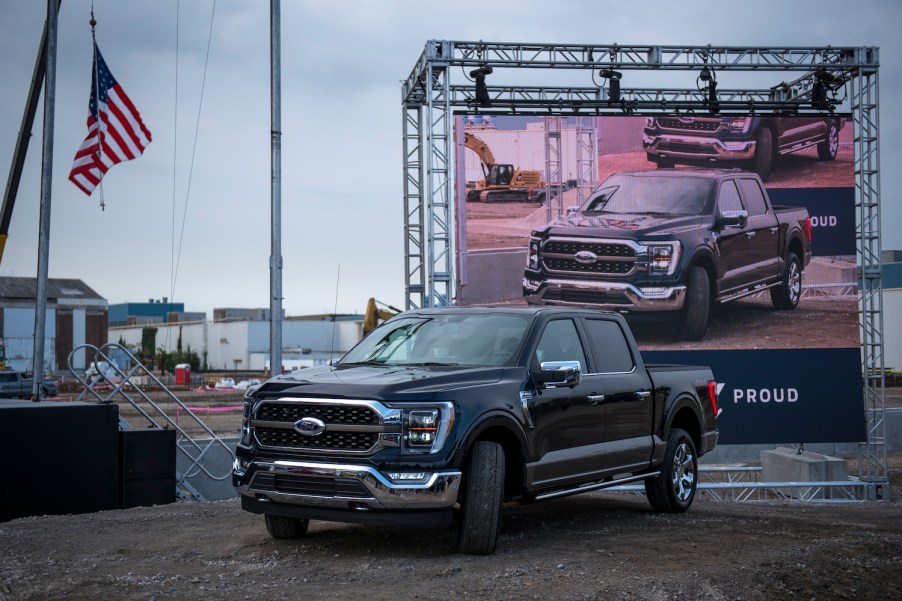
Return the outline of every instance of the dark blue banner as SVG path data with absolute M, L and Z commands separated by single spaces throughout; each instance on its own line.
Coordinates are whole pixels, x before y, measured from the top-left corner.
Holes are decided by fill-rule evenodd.
M 856 255 L 855 243 L 856 235 L 854 188 L 847 188 L 806 188 L 802 189 L 774 188 L 767 191 L 773 205 L 804 206 L 811 217 L 812 233 L 812 256 L 825 256 Z
M 860 350 L 856 348 L 832 349 L 685 351 L 645 351 L 641 353 L 646 363 L 672 363 L 710 366 L 717 382 L 725 384 L 719 395 L 719 406 L 723 411 L 718 420 L 721 444 L 744 444 L 861 442 L 865 440 L 864 406 L 860 367 Z

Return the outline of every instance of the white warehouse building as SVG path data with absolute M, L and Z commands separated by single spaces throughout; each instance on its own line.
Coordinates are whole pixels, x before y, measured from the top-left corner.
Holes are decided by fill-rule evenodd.
M 209 370 L 263 371 L 269 367 L 269 320 L 215 320 L 195 322 L 155 324 L 156 332 L 155 348 L 171 352 L 177 350 L 179 339 L 183 350 L 193 349 Z M 282 323 L 283 353 L 283 365 L 288 369 L 329 364 L 331 358 L 338 359 L 362 338 L 363 316 L 357 315 L 320 316 L 285 318 Z M 134 348 L 141 348 L 143 326 L 124 326 L 109 328 L 109 343 L 121 343 Z

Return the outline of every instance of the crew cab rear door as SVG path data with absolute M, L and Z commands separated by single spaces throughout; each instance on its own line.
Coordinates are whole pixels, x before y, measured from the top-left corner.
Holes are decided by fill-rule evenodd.
M 576 318 L 554 318 L 545 323 L 532 354 L 530 370 L 536 371 L 544 361 L 579 361 L 582 374 L 579 383 L 574 386 L 544 387 L 536 390 L 530 404 L 530 412 L 535 428 L 532 433 L 537 462 L 528 466 L 528 476 L 533 486 L 542 487 L 565 483 L 570 480 L 584 479 L 587 474 L 600 473 L 604 468 L 604 409 L 602 401 L 605 397 L 603 377 L 589 372 L 584 340 Z
M 748 228 L 755 234 L 750 251 L 752 260 L 755 267 L 755 278 L 753 283 L 774 279 L 781 274 L 781 239 L 779 223 L 775 214 L 766 198 L 759 181 L 753 177 L 741 177 L 737 181 L 743 200 L 748 212 Z
M 613 318 L 583 318 L 583 323 L 589 343 L 594 375 L 603 378 L 605 389 L 604 407 L 606 466 L 607 471 L 617 473 L 637 471 L 650 465 L 653 447 L 654 401 L 651 381 L 646 370 L 633 354 L 634 344 L 630 344 L 621 324 Z

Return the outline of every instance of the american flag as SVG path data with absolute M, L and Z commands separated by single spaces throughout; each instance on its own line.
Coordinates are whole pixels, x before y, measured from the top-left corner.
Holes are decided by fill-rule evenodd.
M 110 167 L 120 162 L 134 159 L 140 156 L 151 141 L 151 133 L 144 125 L 137 110 L 109 70 L 95 42 L 91 94 L 87 121 L 88 133 L 77 152 L 69 178 L 73 183 L 88 195 L 92 193 Z

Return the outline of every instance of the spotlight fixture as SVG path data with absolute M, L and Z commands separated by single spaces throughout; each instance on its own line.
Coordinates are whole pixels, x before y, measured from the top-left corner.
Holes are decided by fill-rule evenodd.
M 709 68 L 706 63 L 703 67 L 697 79 L 697 86 L 699 90 L 705 94 L 704 99 L 704 104 L 711 114 L 715 115 L 719 113 L 719 104 L 716 91 L 717 85 L 716 76 L 714 70 Z
M 475 101 L 478 106 L 490 107 L 492 103 L 486 87 L 485 78 L 486 75 L 493 73 L 493 68 L 487 65 L 483 65 L 478 68 L 470 71 L 470 77 L 475 78 Z
M 620 80 L 623 73 L 609 69 L 605 69 L 600 71 L 599 75 L 604 78 L 609 80 L 608 87 L 608 105 L 616 104 L 621 102 Z
M 831 105 L 828 96 L 828 91 L 832 91 L 836 81 L 836 77 L 823 68 L 819 68 L 814 74 L 815 80 L 812 85 L 811 94 L 811 103 L 813 107 L 819 110 L 831 110 Z

